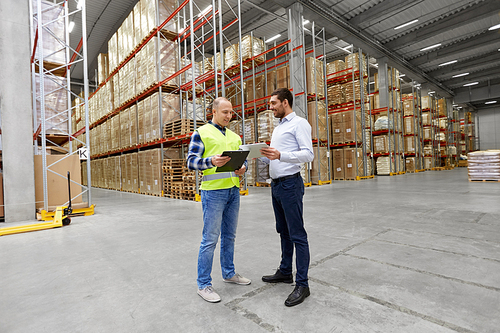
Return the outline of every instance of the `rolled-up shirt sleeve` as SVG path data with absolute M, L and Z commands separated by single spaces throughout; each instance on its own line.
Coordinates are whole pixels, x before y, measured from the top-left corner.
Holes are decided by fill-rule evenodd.
M 280 157 L 280 162 L 295 163 L 295 164 L 302 163 L 311 162 L 314 158 L 314 154 L 312 146 L 311 129 L 310 124 L 306 121 L 301 121 L 300 125 L 296 127 L 296 131 L 295 136 L 299 147 L 299 151 L 284 152 L 280 152 L 281 156 Z

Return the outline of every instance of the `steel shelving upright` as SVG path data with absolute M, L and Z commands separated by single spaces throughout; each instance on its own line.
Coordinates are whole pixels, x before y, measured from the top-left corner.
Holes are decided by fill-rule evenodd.
M 66 180 L 68 175 L 57 171 L 73 156 L 86 155 L 89 149 L 88 95 L 89 97 L 87 50 L 86 10 L 85 1 L 74 1 L 68 0 L 48 2 L 40 0 L 31 0 L 29 4 L 32 19 L 30 21 L 32 57 L 31 55 L 33 106 L 33 116 L 35 155 L 41 155 L 42 164 L 43 202 L 43 210 L 49 210 L 48 178 L 57 178 L 59 182 Z M 90 159 L 87 159 L 84 172 L 86 179 L 80 183 L 73 179 L 79 179 L 80 175 L 71 176 L 72 202 L 86 200 L 89 207 L 93 207 L 91 195 L 91 176 Z M 80 102 L 84 111 L 86 135 L 84 141 L 73 134 L 71 118 L 76 106 L 72 106 L 72 97 L 77 98 Z M 83 93 L 79 96 L 72 92 L 71 67 L 81 65 L 83 69 Z M 56 147 L 61 152 L 65 155 L 49 163 L 47 151 L 48 146 Z M 81 145 L 80 150 L 74 150 L 71 141 L 76 140 Z M 69 29 L 70 22 L 76 25 L 73 29 L 70 40 Z M 78 46 L 74 47 L 75 43 L 70 43 L 79 40 Z M 57 102 L 52 102 L 56 96 Z

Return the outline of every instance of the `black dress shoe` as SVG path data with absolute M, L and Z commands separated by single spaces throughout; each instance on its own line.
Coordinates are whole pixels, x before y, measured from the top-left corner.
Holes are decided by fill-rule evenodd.
M 278 268 L 276 272 L 274 275 L 270 275 L 264 276 L 262 277 L 262 281 L 270 283 L 276 283 L 280 282 L 287 283 L 293 283 L 293 276 L 292 274 L 288 275 L 284 275 Z
M 285 302 L 285 305 L 289 307 L 297 305 L 303 302 L 307 296 L 308 297 L 310 293 L 309 287 L 297 286 L 296 286 L 293 292 L 290 294 Z

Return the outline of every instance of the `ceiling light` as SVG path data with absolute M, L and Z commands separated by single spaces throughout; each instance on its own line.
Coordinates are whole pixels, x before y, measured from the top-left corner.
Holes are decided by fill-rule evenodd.
M 493 104 L 497 103 L 496 99 L 495 101 L 490 101 L 484 103 L 486 104 Z
M 272 37 L 267 40 L 266 39 L 266 43 L 268 43 L 277 39 L 282 36 L 280 35 L 282 34 L 278 34 Z
M 439 65 L 440 66 L 444 66 L 458 62 L 458 60 L 454 60 L 452 61 L 446 62 Z
M 479 84 L 479 82 L 473 82 L 471 83 L 465 84 L 463 85 L 464 87 L 471 86 Z
M 455 107 L 459 106 L 456 104 L 451 105 L 454 107 Z
M 77 9 L 80 10 L 81 10 L 83 6 L 84 0 L 79 0 L 81 1 L 78 1 L 77 5 Z
M 440 46 L 443 44 L 439 43 L 422 49 L 420 49 L 420 51 L 424 51 L 439 47 Z
M 303 25 L 305 25 L 309 23 L 311 21 L 307 20 L 304 20 L 303 23 Z
M 467 73 L 458 74 L 451 77 L 454 78 L 460 77 L 464 76 L 469 75 L 468 71 Z
M 434 94 L 436 92 L 434 91 L 429 91 L 428 94 Z
M 197 17 L 204 16 L 212 10 L 212 5 L 209 6 L 199 14 L 198 15 Z
M 75 22 L 71 21 L 69 24 L 68 29 L 69 33 L 71 33 L 75 25 Z
M 400 74 L 399 76 L 400 78 L 406 76 L 406 74 Z
M 405 27 L 414 23 L 418 22 L 418 19 L 416 19 L 414 20 L 401 25 L 394 28 L 394 30 L 397 30 L 401 28 Z
M 489 28 L 488 30 L 491 30 L 489 31 L 493 30 L 500 29 L 500 24 L 496 24 L 498 25 L 495 25 Z

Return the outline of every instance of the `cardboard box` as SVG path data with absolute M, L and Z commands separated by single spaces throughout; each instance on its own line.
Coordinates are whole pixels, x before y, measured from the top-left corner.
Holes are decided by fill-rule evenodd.
M 340 144 L 345 142 L 344 137 L 344 130 L 343 113 L 339 112 L 332 114 L 330 118 L 331 120 L 331 131 L 332 143 L 336 144 Z
M 326 67 L 327 75 L 327 79 L 330 79 L 338 77 L 343 75 L 347 72 L 345 71 L 346 67 L 345 62 L 342 60 L 337 60 L 327 64 L 327 69 Z
M 73 155 L 69 156 L 63 155 L 46 155 L 47 166 L 52 165 L 51 170 L 63 176 L 63 178 L 47 170 L 47 184 L 48 202 L 49 210 L 54 210 L 55 207 L 64 205 L 68 200 L 69 195 L 68 190 L 67 172 L 69 171 L 71 180 L 77 183 L 71 183 L 71 190 L 72 204 L 82 204 L 82 197 L 77 195 L 81 194 L 81 186 L 77 185 L 81 183 L 81 173 L 79 155 Z M 43 192 L 43 182 L 42 155 L 34 155 L 35 177 L 35 192 L 36 208 L 43 208 L 44 195 Z
M 290 86 L 290 78 L 289 67 L 290 66 L 286 65 L 277 69 L 277 84 L 276 88 L 289 88 Z
M 415 120 L 414 117 L 408 117 L 403 119 L 404 123 L 404 134 L 414 134 L 414 124 Z
M 330 152 L 332 152 L 332 157 L 333 179 L 336 180 L 343 180 L 345 179 L 344 168 L 344 150 L 342 149 L 334 149 Z
M 270 110 L 266 111 L 258 113 L 258 142 L 267 142 L 271 141 L 272 134 L 275 128 L 279 122 L 279 118 L 274 118 L 274 112 Z
M 414 107 L 413 100 L 407 100 L 403 101 L 403 106 L 404 116 L 413 115 L 414 115 Z
M 432 100 L 430 96 L 422 96 L 421 99 L 421 106 L 422 110 L 430 110 L 432 107 Z
M 323 62 L 312 57 L 308 57 L 306 60 L 306 89 L 308 95 L 316 95 L 319 97 L 324 97 L 324 83 L 323 66 Z
M 277 71 L 275 70 L 271 70 L 273 71 L 268 71 L 266 75 L 266 83 L 267 85 L 266 96 L 270 96 L 277 88 Z
M 406 136 L 408 137 L 404 137 L 404 149 L 405 153 L 415 153 L 415 138 L 412 136 Z
M 405 159 L 406 164 L 405 168 L 406 172 L 415 172 L 415 157 L 409 157 Z
M 335 84 L 327 88 L 328 100 L 328 104 L 331 105 L 336 105 L 345 103 L 345 94 L 342 88 L 343 86 L 340 84 Z
M 349 180 L 353 180 L 357 177 L 361 177 L 364 176 L 364 172 L 365 168 L 363 161 L 362 148 L 357 148 L 344 147 L 344 169 L 345 179 Z M 366 164 L 367 171 L 367 175 L 371 175 L 371 159 L 367 156 L 367 166 Z M 357 170 L 355 169 L 357 165 Z

